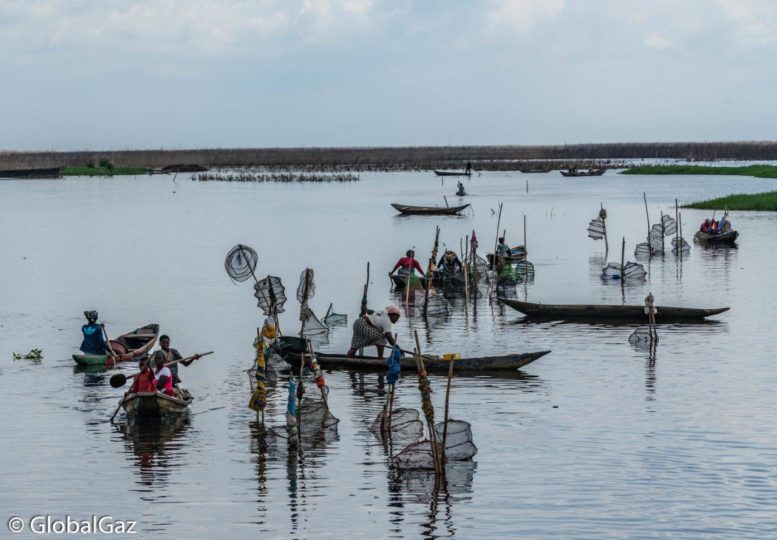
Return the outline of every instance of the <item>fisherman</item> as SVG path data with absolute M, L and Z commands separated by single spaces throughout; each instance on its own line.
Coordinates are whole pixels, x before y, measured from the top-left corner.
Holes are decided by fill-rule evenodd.
M 458 190 L 456 194 L 456 195 L 461 196 L 465 196 L 466 194 L 466 192 L 463 183 L 460 181 L 459 180 L 457 186 Z
M 700 232 L 705 233 L 709 233 L 711 228 L 710 219 L 705 219 L 705 221 L 701 224 L 700 231 Z
M 161 357 L 163 363 L 166 364 L 183 359 L 182 355 L 175 349 L 170 347 L 170 337 L 167 335 L 162 335 L 159 340 L 160 350 L 157 350 L 154 354 L 154 359 Z M 176 363 L 169 366 L 173 379 L 173 383 L 177 386 L 181 381 L 178 375 L 178 364 L 180 363 L 188 367 L 193 361 L 199 358 L 199 355 L 195 355 L 191 360 Z
M 157 351 L 154 356 L 153 361 L 155 369 L 154 370 L 154 376 L 156 383 L 156 390 L 170 396 L 175 396 L 174 383 L 173 375 L 170 368 L 165 365 L 164 355 L 157 354 L 161 351 Z
M 376 346 L 378 358 L 382 359 L 384 352 L 384 345 L 387 341 L 391 346 L 396 346 L 391 325 L 396 324 L 400 317 L 400 311 L 398 307 L 393 305 L 389 305 L 382 311 L 377 311 L 367 310 L 366 314 L 356 319 L 353 325 L 353 334 L 351 346 L 347 353 L 346 357 L 354 357 L 357 350 L 369 346 Z
M 445 275 L 452 275 L 464 268 L 456 253 L 451 250 L 446 250 L 440 259 L 438 265 L 439 273 Z
M 726 220 L 727 215 L 727 211 L 721 219 L 718 224 L 718 232 L 721 233 L 726 232 L 730 227 L 730 222 Z
M 98 311 L 85 311 L 84 314 L 88 323 L 82 326 L 83 339 L 80 350 L 86 354 L 96 355 L 109 354 L 113 354 L 111 349 L 104 337 L 104 330 L 102 324 L 97 324 L 98 316 Z
M 424 276 L 425 273 L 420 264 L 415 258 L 415 253 L 413 249 L 406 251 L 406 256 L 399 259 L 389 274 L 390 276 L 399 268 L 399 275 L 404 276 L 413 275 L 415 269 L 419 272 L 420 276 Z
M 140 373 L 136 376 L 132 385 L 128 393 L 151 392 L 156 392 L 156 381 L 150 360 L 146 357 L 140 360 Z
M 465 174 L 470 174 L 472 169 L 472 166 L 470 161 L 468 161 L 466 165 Z
M 496 253 L 497 257 L 502 257 L 506 258 L 510 256 L 512 250 L 506 245 L 504 237 L 498 237 L 498 243 L 496 249 Z

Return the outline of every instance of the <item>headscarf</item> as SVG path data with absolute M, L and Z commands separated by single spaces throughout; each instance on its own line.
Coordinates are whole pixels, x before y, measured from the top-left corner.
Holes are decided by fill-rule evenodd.
M 400 309 L 395 305 L 390 305 L 385 307 L 385 311 L 389 314 L 394 314 L 398 316 L 402 315 L 401 314 Z
M 96 322 L 98 318 L 98 312 L 93 310 L 89 311 L 84 311 L 84 315 L 89 322 Z

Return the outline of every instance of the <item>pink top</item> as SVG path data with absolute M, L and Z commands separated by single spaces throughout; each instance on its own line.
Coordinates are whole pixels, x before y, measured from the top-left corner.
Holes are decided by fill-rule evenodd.
M 397 268 L 414 269 L 418 271 L 423 277 L 424 271 L 417 260 L 413 258 L 409 257 L 403 257 L 398 261 L 394 267 L 391 272 L 393 273 Z

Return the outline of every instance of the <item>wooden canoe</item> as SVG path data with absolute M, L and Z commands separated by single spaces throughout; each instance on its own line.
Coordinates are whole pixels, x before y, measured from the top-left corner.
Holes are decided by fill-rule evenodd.
M 55 179 L 63 177 L 63 167 L 56 167 L 52 168 L 38 168 L 24 169 L 2 170 L 0 172 L 0 178 L 11 179 Z
M 399 274 L 392 274 L 390 277 L 393 283 L 396 288 L 404 288 L 406 285 L 408 276 Z M 412 275 L 411 278 L 411 287 L 419 288 L 422 289 L 426 287 L 427 278 L 425 276 L 421 277 L 422 276 Z
M 156 418 L 181 414 L 186 410 L 193 400 L 191 395 L 186 389 L 179 389 L 180 395 L 175 397 L 159 392 L 141 392 L 130 394 L 120 401 L 121 406 L 125 411 L 127 415 L 140 418 Z
M 738 236 L 738 232 L 735 230 L 730 230 L 719 234 L 711 234 L 699 231 L 695 234 L 694 238 L 698 243 L 705 244 L 734 244 Z
M 390 205 L 402 214 L 409 215 L 454 215 L 458 214 L 470 206 L 469 204 L 459 206 L 441 207 L 413 206 L 393 203 Z
M 542 304 L 525 302 L 503 298 L 498 298 L 502 303 L 530 317 L 551 320 L 583 319 L 590 320 L 621 321 L 648 321 L 644 305 L 576 305 Z M 708 317 L 722 313 L 730 309 L 728 307 L 711 309 L 687 308 L 655 306 L 656 322 L 701 321 Z
M 116 339 L 110 341 L 111 348 L 116 353 L 116 357 L 115 361 L 120 362 L 138 360 L 149 352 L 154 345 L 159 335 L 159 325 L 155 324 L 149 324 L 120 336 Z M 79 366 L 93 366 L 104 365 L 109 362 L 110 356 L 106 354 L 99 355 L 79 354 L 74 354 L 73 358 Z
M 471 176 L 471 172 L 446 171 L 438 170 L 434 170 L 433 172 L 438 176 Z
M 455 372 L 467 372 L 474 375 L 480 372 L 503 371 L 516 371 L 552 351 L 547 350 L 527 353 L 518 353 L 495 356 L 462 358 L 455 360 L 454 367 Z M 386 367 L 385 359 L 372 356 L 356 356 L 350 359 L 343 354 L 316 353 L 316 357 L 320 366 L 325 369 L 352 369 L 376 371 L 385 371 Z M 449 361 L 441 358 L 436 361 L 424 360 L 428 372 L 447 373 L 449 368 Z M 405 355 L 402 359 L 401 366 L 404 371 L 417 371 L 415 361 L 412 355 Z
M 584 171 L 580 170 L 560 171 L 563 176 L 568 177 L 582 177 L 599 176 L 603 175 L 606 171 L 606 169 L 590 169 L 592 170 Z

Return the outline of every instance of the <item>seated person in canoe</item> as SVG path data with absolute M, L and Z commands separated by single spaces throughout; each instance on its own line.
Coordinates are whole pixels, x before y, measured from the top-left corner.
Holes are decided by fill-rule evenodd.
M 83 341 L 79 349 L 85 354 L 96 355 L 113 354 L 104 337 L 103 325 L 97 323 L 98 317 L 98 311 L 85 311 L 84 314 L 88 323 L 82 326 Z
M 456 253 L 447 249 L 438 262 L 438 270 L 441 275 L 452 275 L 463 270 L 463 266 Z
M 460 180 L 457 185 L 457 191 L 456 195 L 461 196 L 467 195 L 463 184 Z
M 400 319 L 400 311 L 397 306 L 391 305 L 386 307 L 384 311 L 377 311 L 367 310 L 366 314 L 356 319 L 353 325 L 353 334 L 351 346 L 347 353 L 346 357 L 354 357 L 357 350 L 369 346 L 375 346 L 377 350 L 377 356 L 383 359 L 384 349 L 384 345 L 387 341 L 391 346 L 395 346 L 393 334 L 393 325 Z
M 156 390 L 171 396 L 175 396 L 174 383 L 173 375 L 170 367 L 166 366 L 164 353 L 160 354 L 161 351 L 156 351 L 153 358 L 154 370 L 154 376 L 156 383 Z
M 415 253 L 413 249 L 406 251 L 406 256 L 398 260 L 394 267 L 389 273 L 390 276 L 399 269 L 398 274 L 402 276 L 409 276 L 413 275 L 415 270 L 419 271 L 420 276 L 424 276 L 425 273 L 420 264 L 415 258 Z

